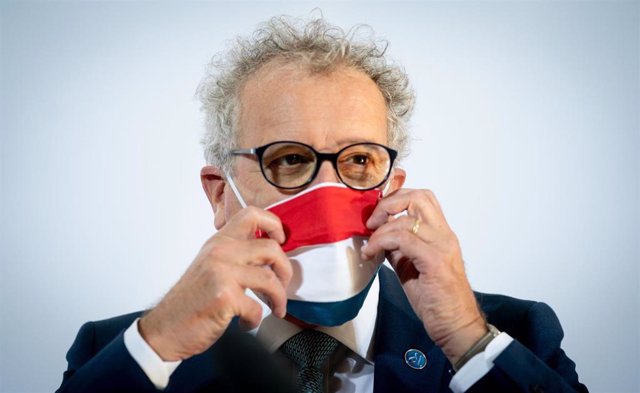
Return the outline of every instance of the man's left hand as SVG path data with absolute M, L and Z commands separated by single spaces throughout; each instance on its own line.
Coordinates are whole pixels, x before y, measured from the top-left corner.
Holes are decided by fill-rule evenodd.
M 438 345 L 453 364 L 477 341 L 487 332 L 486 323 L 478 307 L 470 285 L 466 276 L 458 239 L 447 223 L 441 208 L 434 194 L 428 190 L 401 189 L 380 200 L 367 222 L 367 226 L 374 231 L 367 244 L 362 249 L 362 255 L 366 260 L 383 251 L 387 251 L 387 257 L 397 274 L 415 312 L 421 319 L 429 336 Z M 395 216 L 406 211 L 407 215 Z

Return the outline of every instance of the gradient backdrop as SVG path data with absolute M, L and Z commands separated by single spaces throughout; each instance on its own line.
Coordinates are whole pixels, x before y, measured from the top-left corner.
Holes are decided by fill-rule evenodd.
M 555 309 L 566 331 L 565 349 L 576 362 L 581 378 L 595 392 L 639 392 L 640 302 L 639 159 L 639 2 L 571 2 L 254 3 L 2 2 L 0 6 L 0 127 L 1 131 L 0 302 L 0 392 L 50 392 L 58 386 L 66 366 L 65 353 L 82 323 L 148 307 L 158 301 L 185 269 L 213 230 L 211 211 L 200 185 L 202 115 L 193 94 L 208 60 L 237 34 L 246 34 L 267 17 L 282 13 L 305 16 L 318 5 L 330 21 L 345 27 L 365 22 L 391 42 L 390 54 L 408 69 L 419 97 L 413 124 L 412 155 L 403 164 L 409 174 L 408 186 L 434 189 L 461 242 L 471 282 L 475 289 L 546 301 Z

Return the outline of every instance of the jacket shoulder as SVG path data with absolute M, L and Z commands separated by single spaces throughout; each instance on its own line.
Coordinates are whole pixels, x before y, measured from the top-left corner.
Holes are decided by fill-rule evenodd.
M 564 337 L 564 333 L 559 320 L 552 308 L 547 303 L 521 299 L 503 295 L 475 292 L 476 298 L 480 307 L 485 314 L 487 321 L 497 327 L 500 331 L 504 331 L 517 340 L 532 349 L 548 347 L 549 344 L 559 345 Z
M 144 313 L 141 311 L 131 313 L 113 317 L 106 319 L 86 323 L 85 326 L 90 324 L 92 327 L 94 335 L 94 344 L 98 350 L 106 345 L 110 342 L 120 333 L 127 328 L 134 322 L 136 318 L 140 317 Z
M 538 302 L 531 300 L 521 299 L 500 294 L 478 292 L 474 292 L 476 299 L 483 312 L 488 315 L 493 314 L 500 314 L 505 312 L 521 314 L 527 312 L 527 309 Z
M 142 315 L 141 311 L 101 320 L 85 322 L 81 327 L 72 345 L 67 354 L 67 359 L 71 365 L 80 364 L 84 363 L 108 344 L 117 336 L 133 323 L 135 319 Z

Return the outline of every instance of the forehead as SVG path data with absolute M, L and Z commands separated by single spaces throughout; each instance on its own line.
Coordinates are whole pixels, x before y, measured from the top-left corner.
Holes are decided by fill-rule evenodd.
M 299 63 L 285 63 L 274 61 L 264 66 L 247 80 L 240 94 L 240 110 L 237 123 L 239 132 L 238 143 L 243 147 L 254 147 L 278 140 L 292 140 L 307 143 L 318 149 L 333 149 L 354 142 L 368 141 L 387 144 L 387 109 L 385 101 L 378 87 L 370 77 L 360 70 L 340 66 L 328 72 L 312 73 L 306 65 Z

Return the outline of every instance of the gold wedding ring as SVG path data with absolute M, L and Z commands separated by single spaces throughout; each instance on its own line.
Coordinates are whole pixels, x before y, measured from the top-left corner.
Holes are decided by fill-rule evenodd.
M 411 232 L 416 236 L 419 229 L 421 222 L 419 218 L 416 218 L 414 223 L 411 229 Z

